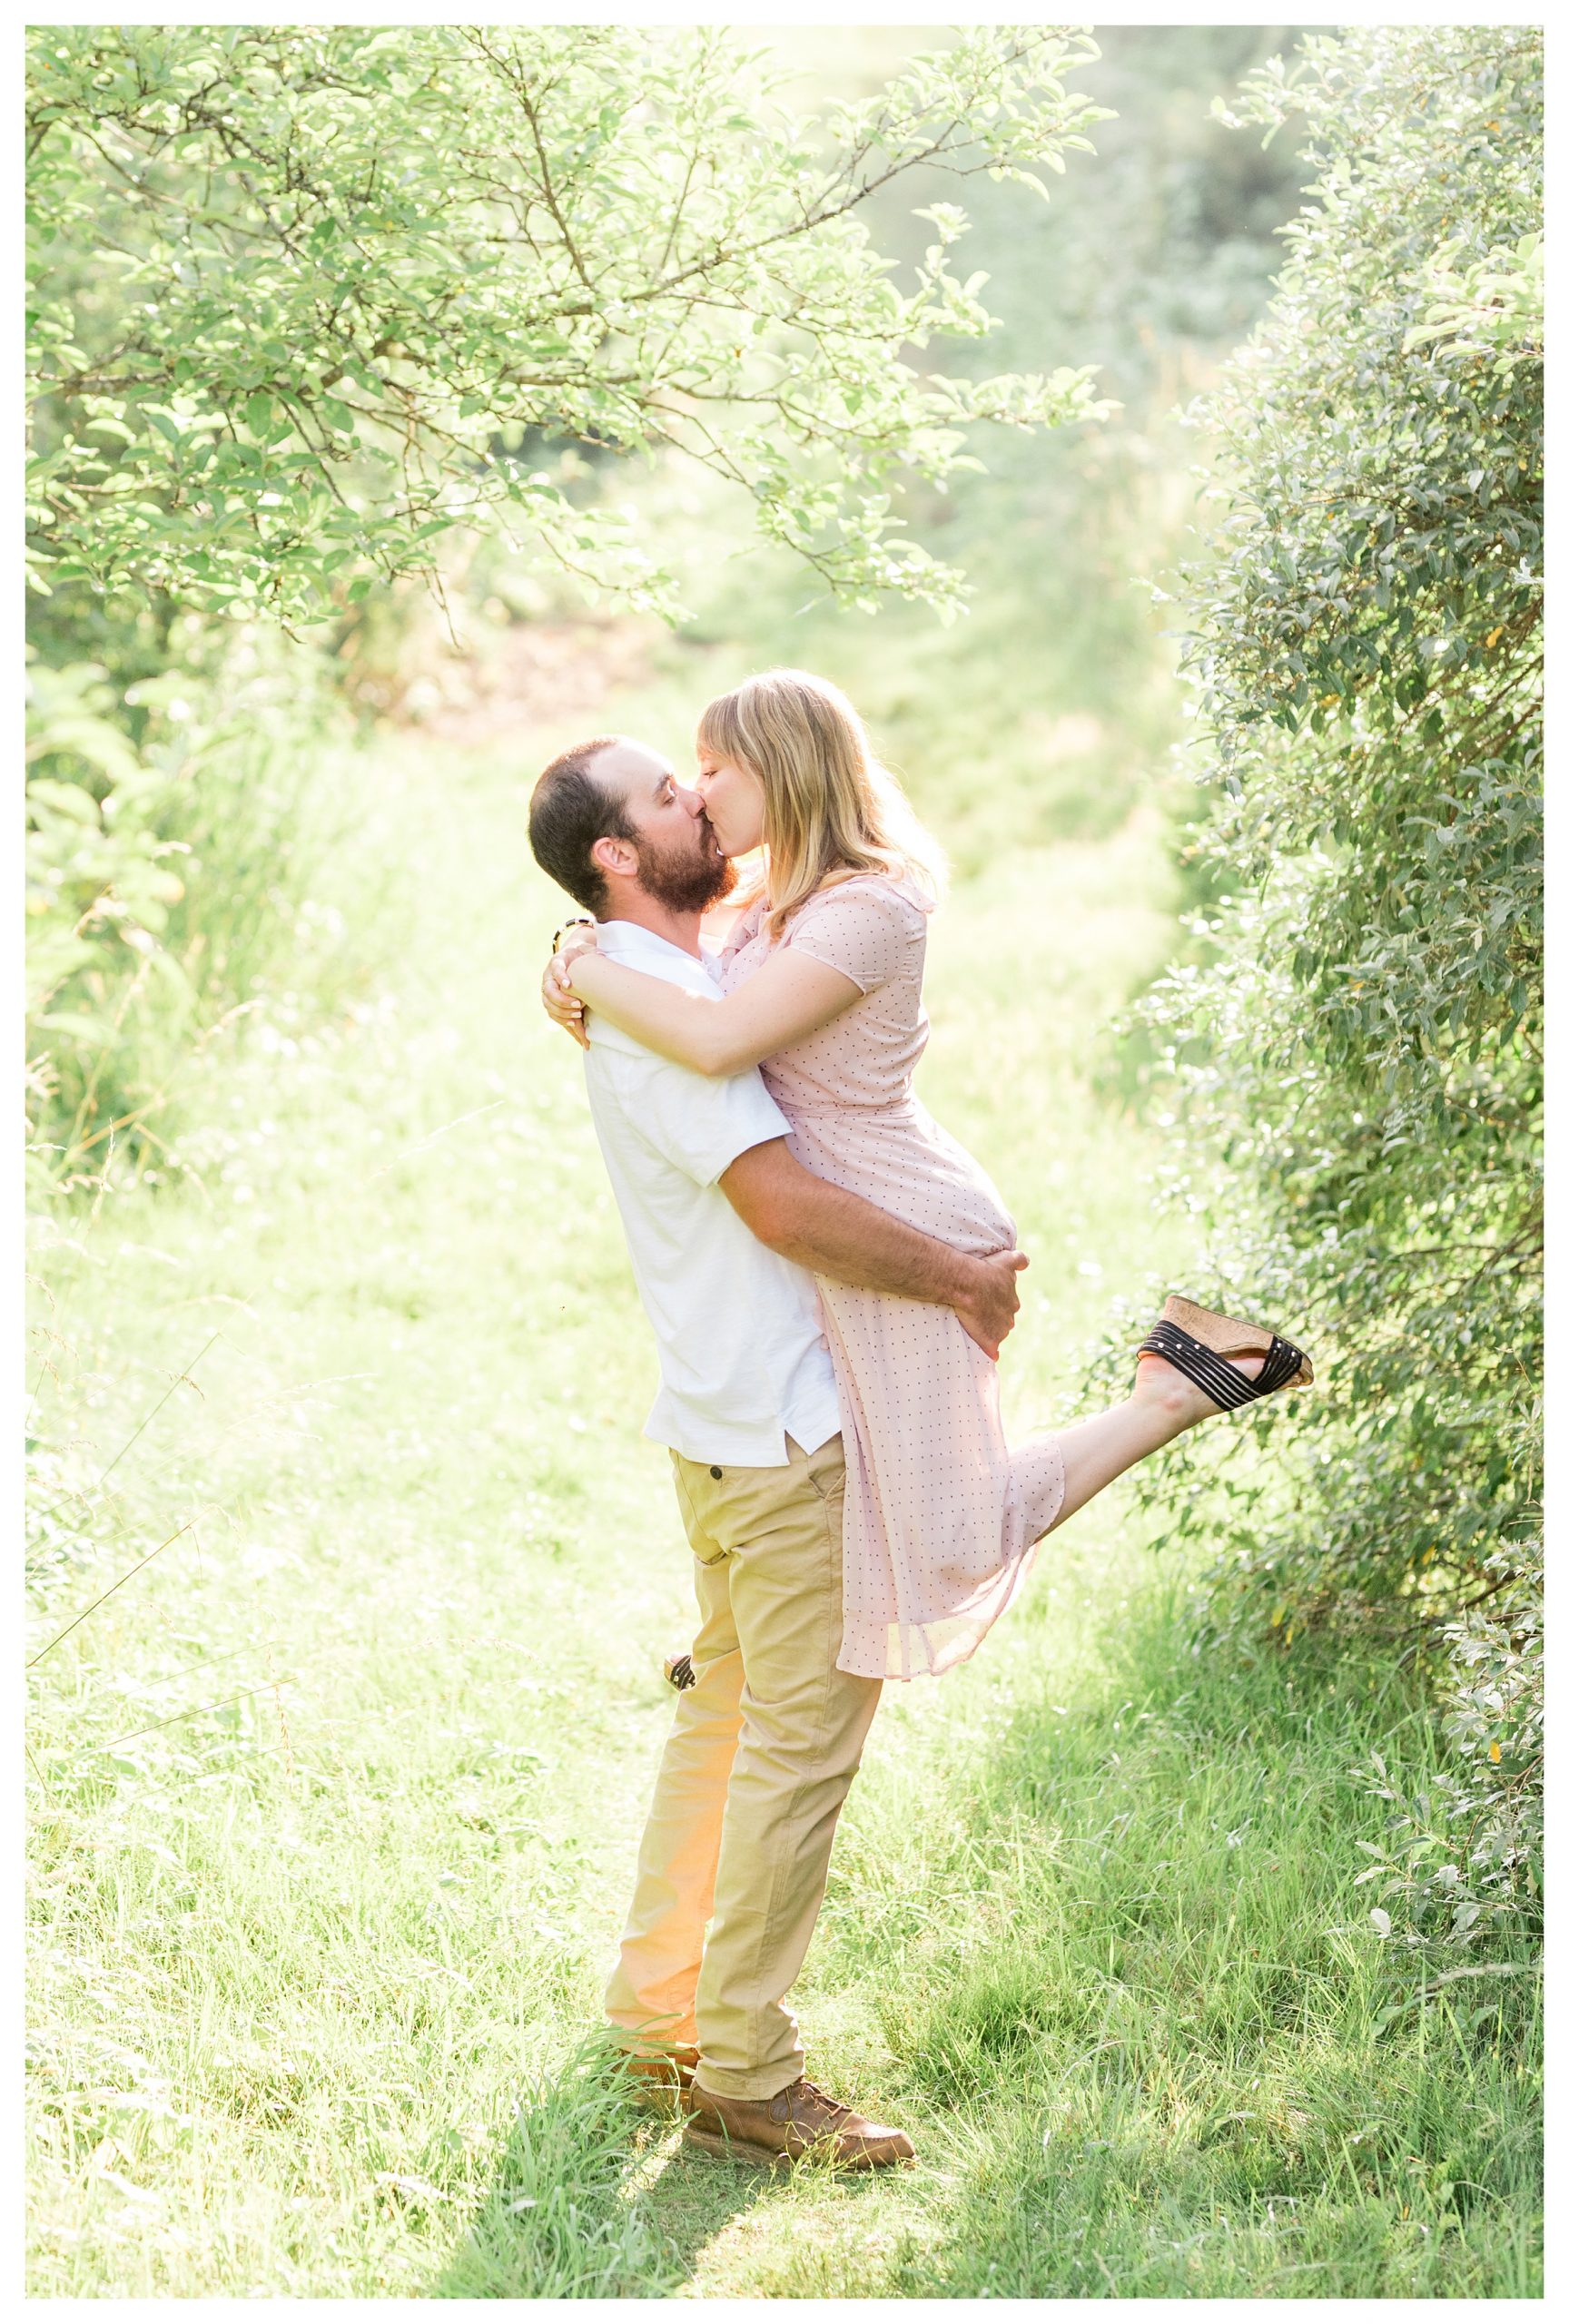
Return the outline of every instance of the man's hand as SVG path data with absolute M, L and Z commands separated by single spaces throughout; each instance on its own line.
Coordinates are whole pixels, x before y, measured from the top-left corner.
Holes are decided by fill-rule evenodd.
M 579 920 L 567 923 L 561 932 L 554 957 L 565 972 L 569 972 L 572 961 L 585 952 L 597 950 L 599 931 L 596 923 Z
M 810 1271 L 848 1285 L 951 1307 L 972 1339 L 994 1361 L 1021 1306 L 1015 1278 L 1030 1262 L 1023 1253 L 1011 1248 L 977 1256 L 960 1252 L 803 1167 L 781 1136 L 743 1152 L 717 1181 L 739 1217 L 765 1246 Z
M 998 1359 L 1002 1342 L 1012 1329 L 1021 1304 L 1016 1277 L 1031 1264 L 1026 1254 L 1013 1248 L 991 1254 L 966 1262 L 967 1288 L 951 1303 L 967 1334 L 992 1360 Z

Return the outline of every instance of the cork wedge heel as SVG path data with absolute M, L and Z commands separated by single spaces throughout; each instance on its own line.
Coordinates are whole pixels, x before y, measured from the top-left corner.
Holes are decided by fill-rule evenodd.
M 1312 1364 L 1303 1349 L 1266 1327 L 1207 1309 L 1178 1294 L 1168 1297 L 1160 1315 L 1137 1352 L 1159 1356 L 1194 1383 L 1221 1410 L 1237 1410 L 1268 1394 L 1311 1384 L 1314 1375 Z M 1258 1376 L 1249 1379 L 1229 1358 L 1258 1353 L 1265 1359 Z

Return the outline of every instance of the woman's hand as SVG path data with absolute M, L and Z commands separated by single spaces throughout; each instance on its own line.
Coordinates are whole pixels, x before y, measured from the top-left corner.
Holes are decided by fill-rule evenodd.
M 567 956 L 562 979 L 587 1008 L 648 1049 L 706 1076 L 724 1077 L 741 1072 L 830 1021 L 862 997 L 861 989 L 849 975 L 804 954 L 784 950 L 766 962 L 742 989 L 727 996 L 706 978 L 702 992 L 632 968 L 583 945 Z
M 593 926 L 578 923 L 567 928 L 561 946 L 548 963 L 541 983 L 541 1004 L 551 1021 L 567 1032 L 586 1049 L 590 1044 L 585 1027 L 583 1003 L 571 990 L 569 980 L 571 960 L 597 944 L 597 931 Z

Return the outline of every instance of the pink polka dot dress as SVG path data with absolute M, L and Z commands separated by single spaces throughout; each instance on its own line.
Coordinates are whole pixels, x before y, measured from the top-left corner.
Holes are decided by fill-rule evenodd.
M 819 1300 L 841 1399 L 846 1464 L 843 1670 L 874 1678 L 936 1675 L 970 1656 L 1022 1586 L 1037 1541 L 1050 1529 L 1063 1501 L 1064 1472 L 1060 1441 L 1049 1435 L 1010 1453 L 1001 1423 L 996 1365 L 967 1334 L 952 1309 L 818 1280 Z M 974 1253 L 1014 1246 L 1016 1227 L 988 1176 L 913 1096 L 912 1075 L 930 1033 L 922 991 L 929 905 L 910 881 L 864 874 L 820 891 L 797 911 L 776 942 L 831 964 L 859 985 L 863 997 L 826 1027 L 763 1063 L 765 1082 L 791 1126 L 790 1146 L 805 1167 L 952 1246 Z M 737 922 L 721 960 L 726 990 L 740 986 L 775 950 L 761 902 Z

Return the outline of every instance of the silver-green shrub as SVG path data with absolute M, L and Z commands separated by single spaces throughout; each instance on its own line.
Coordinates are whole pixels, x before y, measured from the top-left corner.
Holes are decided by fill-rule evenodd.
M 1266 320 L 1203 408 L 1215 438 L 1209 538 L 1179 582 L 1210 812 L 1195 836 L 1219 902 L 1195 920 L 1195 953 L 1141 1004 L 1181 1092 L 1176 1187 L 1207 1219 L 1217 1298 L 1272 1321 L 1319 1357 L 1318 1385 L 1259 1415 L 1266 1456 L 1244 1472 L 1221 1429 L 1196 1439 L 1186 1482 L 1208 1481 L 1220 1559 L 1209 1597 L 1209 1620 L 1287 1644 L 1306 1633 L 1396 1638 L 1439 1679 L 1455 1778 L 1421 1808 L 1396 1803 L 1383 1883 L 1414 1933 L 1465 1937 L 1499 1912 L 1534 1911 L 1540 1834 L 1542 816 L 1542 38 L 1532 27 L 1382 27 L 1306 40 L 1297 62 L 1251 77 L 1233 118 L 1270 128 L 1301 114 L 1316 173 Z

